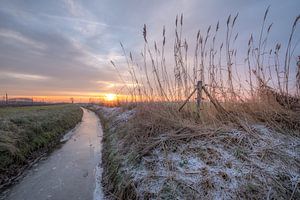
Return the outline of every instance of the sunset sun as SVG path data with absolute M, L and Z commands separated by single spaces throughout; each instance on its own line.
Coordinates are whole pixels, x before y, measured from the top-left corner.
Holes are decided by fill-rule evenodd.
M 106 94 L 105 96 L 105 100 L 109 101 L 113 101 L 117 99 L 117 98 L 116 94 Z

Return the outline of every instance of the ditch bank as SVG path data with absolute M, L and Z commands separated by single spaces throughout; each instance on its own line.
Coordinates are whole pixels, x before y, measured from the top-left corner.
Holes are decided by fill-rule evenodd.
M 112 199 L 197 199 L 298 199 L 300 195 L 300 188 L 299 184 L 300 178 L 300 138 L 290 134 L 284 134 L 277 132 L 263 124 L 252 124 L 253 135 L 233 126 L 221 126 L 217 129 L 208 127 L 200 127 L 196 124 L 176 120 L 164 116 L 163 112 L 152 112 L 149 108 L 141 106 L 133 109 L 123 108 L 109 108 L 93 106 L 89 108 L 93 110 L 100 116 L 104 128 L 103 153 L 103 184 L 106 195 Z

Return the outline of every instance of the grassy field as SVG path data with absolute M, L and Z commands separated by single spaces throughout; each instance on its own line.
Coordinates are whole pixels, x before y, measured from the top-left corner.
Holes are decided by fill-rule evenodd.
M 73 128 L 77 123 L 81 121 L 82 115 L 82 110 L 76 105 L 54 105 L 50 106 L 15 107 L 0 108 L 0 186 L 10 181 L 10 178 L 18 174 L 30 162 L 49 150 L 53 147 L 58 144 L 61 137 L 65 132 Z

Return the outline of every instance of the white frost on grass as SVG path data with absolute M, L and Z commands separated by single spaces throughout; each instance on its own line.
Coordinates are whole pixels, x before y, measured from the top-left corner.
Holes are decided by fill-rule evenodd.
M 242 131 L 235 129 L 213 139 L 208 138 L 200 139 L 194 139 L 188 142 L 183 142 L 176 144 L 176 151 L 167 150 L 159 146 L 150 151 L 147 155 L 143 156 L 140 163 L 133 165 L 127 163 L 123 167 L 123 171 L 127 174 L 131 176 L 137 187 L 136 189 L 139 195 L 148 194 L 156 195 L 161 193 L 163 188 L 167 182 L 171 180 L 180 183 L 193 190 L 197 190 L 196 194 L 198 198 L 223 199 L 241 198 L 237 194 L 243 189 L 247 194 L 247 185 L 251 184 L 258 185 L 262 183 L 267 184 L 269 191 L 273 191 L 272 179 L 283 174 L 287 174 L 293 187 L 299 182 L 300 172 L 299 168 L 300 154 L 300 139 L 289 134 L 282 134 L 270 129 L 264 125 L 253 125 L 252 128 L 257 131 L 258 137 L 251 136 Z M 135 110 L 124 111 L 119 108 L 102 108 L 107 115 L 113 117 L 113 128 L 117 128 L 120 124 L 125 123 L 135 114 Z M 230 139 L 230 145 L 219 138 Z M 211 184 L 212 186 L 207 188 L 206 184 Z
M 104 200 L 104 196 L 101 182 L 103 169 L 101 166 L 101 164 L 98 164 L 95 169 L 95 188 L 93 196 L 93 200 Z
M 271 155 L 273 151 L 277 152 L 271 160 L 257 157 L 257 152 L 253 151 L 252 155 L 247 156 L 250 162 L 241 160 L 236 157 L 234 149 L 229 149 L 221 144 L 203 144 L 203 140 L 195 140 L 186 144 L 182 144 L 177 147 L 178 151 L 174 153 L 168 152 L 168 157 L 164 156 L 165 152 L 158 148 L 156 148 L 148 159 L 157 161 L 154 164 L 156 174 L 168 174 L 168 168 L 161 163 L 172 163 L 173 166 L 172 173 L 175 179 L 188 185 L 196 186 L 201 185 L 201 182 L 209 179 L 214 186 L 210 191 L 212 199 L 231 199 L 235 197 L 236 192 L 249 183 L 247 176 L 252 176 L 262 182 L 266 182 L 266 177 L 260 175 L 260 173 L 267 175 L 274 176 L 280 175 L 280 173 L 286 173 L 294 186 L 299 181 L 300 173 L 296 165 L 291 166 L 289 163 L 293 162 L 293 159 L 297 158 L 299 167 L 299 146 L 300 142 L 299 139 L 289 135 L 284 135 L 273 131 L 264 126 L 260 126 L 261 132 L 261 140 L 256 142 L 254 145 L 256 149 L 263 151 L 269 149 Z M 208 152 L 209 149 L 219 156 L 212 158 L 213 164 L 207 164 L 204 158 L 198 155 L 199 151 Z M 239 137 L 244 133 L 234 130 L 231 137 Z M 186 150 L 189 148 L 196 149 L 196 151 Z M 204 168 L 207 171 L 203 174 Z M 147 188 L 147 184 L 143 187 Z M 187 153 L 182 154 L 183 151 Z M 267 157 L 270 155 L 264 155 Z

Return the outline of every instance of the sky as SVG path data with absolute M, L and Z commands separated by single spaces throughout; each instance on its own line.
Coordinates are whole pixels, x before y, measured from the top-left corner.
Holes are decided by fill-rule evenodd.
M 147 23 L 148 33 L 153 41 L 161 37 L 162 28 L 165 24 L 170 39 L 174 30 L 175 15 L 183 13 L 184 17 L 184 33 L 189 41 L 193 41 L 198 30 L 206 30 L 210 24 L 215 25 L 218 21 L 224 25 L 230 13 L 234 14 L 239 13 L 239 18 L 237 25 L 239 32 L 239 41 L 236 46 L 245 46 L 250 34 L 258 34 L 265 9 L 270 5 L 269 22 L 274 22 L 270 44 L 274 45 L 278 41 L 286 43 L 294 19 L 300 12 L 300 0 L 211 0 L 207 1 L 201 0 L 70 0 L 0 0 L 0 95 L 3 96 L 6 92 L 12 96 L 70 97 L 72 96 L 85 98 L 107 93 L 113 93 L 115 89 L 121 85 L 120 80 L 109 60 L 112 60 L 122 66 L 125 62 L 120 45 L 121 41 L 125 48 L 138 54 L 143 47 L 142 26 Z M 299 47 L 294 52 L 299 55 Z M 299 29 L 295 35 L 299 37 Z M 121 67 L 121 73 L 126 70 Z

